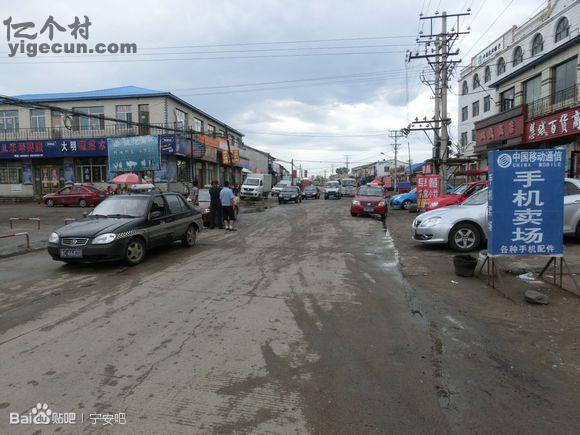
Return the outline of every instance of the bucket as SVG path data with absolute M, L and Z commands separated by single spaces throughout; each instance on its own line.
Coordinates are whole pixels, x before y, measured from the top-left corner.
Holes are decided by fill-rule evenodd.
M 478 261 L 477 259 L 471 256 L 467 255 L 456 255 L 453 259 L 455 270 L 455 275 L 463 277 L 473 277 Z

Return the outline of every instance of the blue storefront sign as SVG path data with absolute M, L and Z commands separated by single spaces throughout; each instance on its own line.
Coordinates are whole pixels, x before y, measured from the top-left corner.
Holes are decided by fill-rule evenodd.
M 488 154 L 489 170 L 488 234 L 488 253 L 492 256 L 535 255 L 562 256 L 563 252 L 563 194 L 565 166 L 565 151 L 561 149 L 540 149 L 536 150 L 494 151 Z
M 94 138 L 86 139 L 81 139 L 34 140 L 20 141 L 4 141 L 0 142 L 0 159 L 37 158 L 73 157 L 98 157 L 107 155 L 107 142 L 106 138 Z
M 111 138 L 107 139 L 108 151 L 108 164 L 110 172 L 130 172 L 148 170 L 158 170 L 160 166 L 160 150 L 159 137 L 156 135 L 148 135 L 146 136 L 139 136 L 119 138 Z

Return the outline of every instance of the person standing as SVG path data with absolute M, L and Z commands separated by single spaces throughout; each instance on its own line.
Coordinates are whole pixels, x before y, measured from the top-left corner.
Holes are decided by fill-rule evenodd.
M 217 225 L 221 229 L 223 228 L 222 215 L 222 209 L 221 205 L 220 198 L 221 189 L 217 180 L 213 180 L 211 183 L 211 186 L 209 190 L 210 198 L 210 206 L 211 218 L 210 229 L 214 229 Z
M 192 203 L 196 205 L 198 205 L 198 199 L 199 191 L 198 182 L 199 181 L 195 180 L 193 181 L 193 185 L 190 191 L 190 198 Z
M 236 231 L 233 227 L 233 222 L 235 219 L 234 207 L 235 205 L 235 196 L 233 192 L 229 186 L 229 182 L 226 181 L 220 193 L 220 201 L 222 205 L 222 211 L 225 228 L 228 231 Z

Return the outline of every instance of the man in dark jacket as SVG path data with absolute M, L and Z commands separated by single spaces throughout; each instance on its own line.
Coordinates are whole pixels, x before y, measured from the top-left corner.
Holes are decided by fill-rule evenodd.
M 217 180 L 213 180 L 211 183 L 211 186 L 209 190 L 210 198 L 210 206 L 211 218 L 210 229 L 214 229 L 217 225 L 221 229 L 223 229 L 222 214 L 220 196 L 221 189 Z

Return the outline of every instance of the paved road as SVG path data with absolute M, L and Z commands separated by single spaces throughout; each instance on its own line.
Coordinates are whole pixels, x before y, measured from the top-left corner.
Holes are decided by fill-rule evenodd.
M 116 427 L 114 432 L 186 433 L 275 432 L 294 433 L 436 433 L 495 432 L 507 414 L 488 401 L 484 408 L 461 395 L 462 385 L 473 383 L 474 374 L 491 370 L 474 361 L 465 360 L 466 369 L 447 374 L 442 353 L 449 336 L 442 337 L 432 320 L 416 310 L 416 292 L 402 279 L 397 266 L 397 253 L 389 235 L 378 220 L 350 218 L 347 201 L 319 200 L 243 214 L 238 233 L 205 231 L 192 251 L 178 246 L 152 253 L 142 265 L 132 268 L 117 266 L 63 266 L 40 252 L 0 260 L 0 433 L 32 433 L 31 428 L 8 426 L 8 411 L 25 413 L 38 402 L 45 402 L 56 412 L 112 413 L 125 411 L 128 424 Z M 542 401 L 523 392 L 508 399 L 530 401 L 531 408 L 540 406 Z M 499 394 L 489 373 L 484 377 L 488 394 Z M 69 425 L 63 432 L 80 430 Z M 97 429 L 86 422 L 85 429 Z

